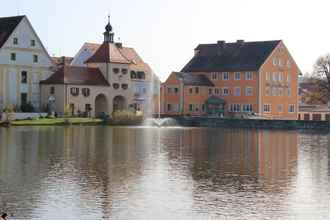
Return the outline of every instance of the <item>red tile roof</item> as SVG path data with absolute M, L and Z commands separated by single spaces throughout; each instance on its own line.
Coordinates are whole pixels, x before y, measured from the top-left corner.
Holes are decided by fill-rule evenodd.
M 6 17 L 0 18 L 0 49 L 8 39 L 17 26 L 25 16 L 17 16 L 13 17 Z
M 108 43 L 107 44 L 106 42 L 102 44 L 90 58 L 85 61 L 87 63 L 110 63 L 108 62 L 117 63 L 129 64 L 132 62 L 126 58 L 121 52 L 119 48 L 114 44 Z
M 43 81 L 41 81 L 41 84 L 61 84 L 82 85 L 89 85 L 106 86 L 110 86 L 108 82 L 98 68 L 79 67 L 73 66 L 64 66 L 56 71 L 56 72 L 47 79 Z

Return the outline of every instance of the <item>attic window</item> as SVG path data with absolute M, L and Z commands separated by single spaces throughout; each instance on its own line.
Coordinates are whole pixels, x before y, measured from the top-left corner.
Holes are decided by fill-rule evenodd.
M 30 42 L 30 46 L 33 47 L 37 44 L 36 43 L 35 40 L 31 40 Z
M 13 38 L 13 43 L 14 45 L 18 45 L 18 38 Z

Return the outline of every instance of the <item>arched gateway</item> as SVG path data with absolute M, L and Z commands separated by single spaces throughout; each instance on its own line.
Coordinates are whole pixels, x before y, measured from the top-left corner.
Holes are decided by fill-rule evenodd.
M 109 114 L 108 106 L 108 102 L 106 96 L 104 94 L 100 94 L 96 96 L 95 101 L 95 117 L 100 117 L 100 116 Z
M 113 100 L 113 111 L 121 111 L 126 109 L 127 107 L 126 101 L 125 97 L 118 95 L 120 96 L 115 96 Z

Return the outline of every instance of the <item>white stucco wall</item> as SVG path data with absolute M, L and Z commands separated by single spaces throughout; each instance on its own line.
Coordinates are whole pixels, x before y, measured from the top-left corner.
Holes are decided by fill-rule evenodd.
M 3 108 L 9 106 L 20 106 L 20 99 L 21 93 L 28 93 L 28 102 L 31 102 L 38 110 L 40 103 L 40 96 L 39 81 L 47 78 L 53 73 L 50 69 L 52 63 L 50 58 L 42 43 L 25 16 L 13 32 L 12 34 L 0 50 L 0 74 L 3 74 L 0 78 L 0 87 L 4 87 L 0 99 L 2 100 L 0 108 Z M 21 71 L 27 71 L 27 83 L 21 84 Z M 16 61 L 10 60 L 11 53 L 16 53 Z M 38 55 L 38 62 L 33 62 L 33 56 Z M 18 44 L 14 46 L 13 39 L 18 38 Z M 31 46 L 31 40 L 35 40 L 35 46 Z

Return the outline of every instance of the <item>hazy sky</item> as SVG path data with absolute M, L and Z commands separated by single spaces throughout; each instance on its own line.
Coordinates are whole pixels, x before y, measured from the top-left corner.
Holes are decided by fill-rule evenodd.
M 20 14 L 26 14 L 51 55 L 61 56 L 59 55 L 74 56 L 84 42 L 93 42 L 98 43 L 102 42 L 104 29 L 107 19 L 107 14 L 110 13 L 112 25 L 116 34 L 115 39 L 119 37 L 125 46 L 134 47 L 145 61 L 149 63 L 163 81 L 171 71 L 179 71 L 189 60 L 193 55 L 193 49 L 200 43 L 214 43 L 218 40 L 224 40 L 228 42 L 243 39 L 247 41 L 270 40 L 283 39 L 303 73 L 311 70 L 316 59 L 321 55 L 330 53 L 330 37 L 329 18 L 330 0 L 278 0 L 274 1 L 266 0 L 119 0 L 32 0 L 14 0 L 6 1 L 2 0 L 0 10 L 0 16 L 8 16 Z

